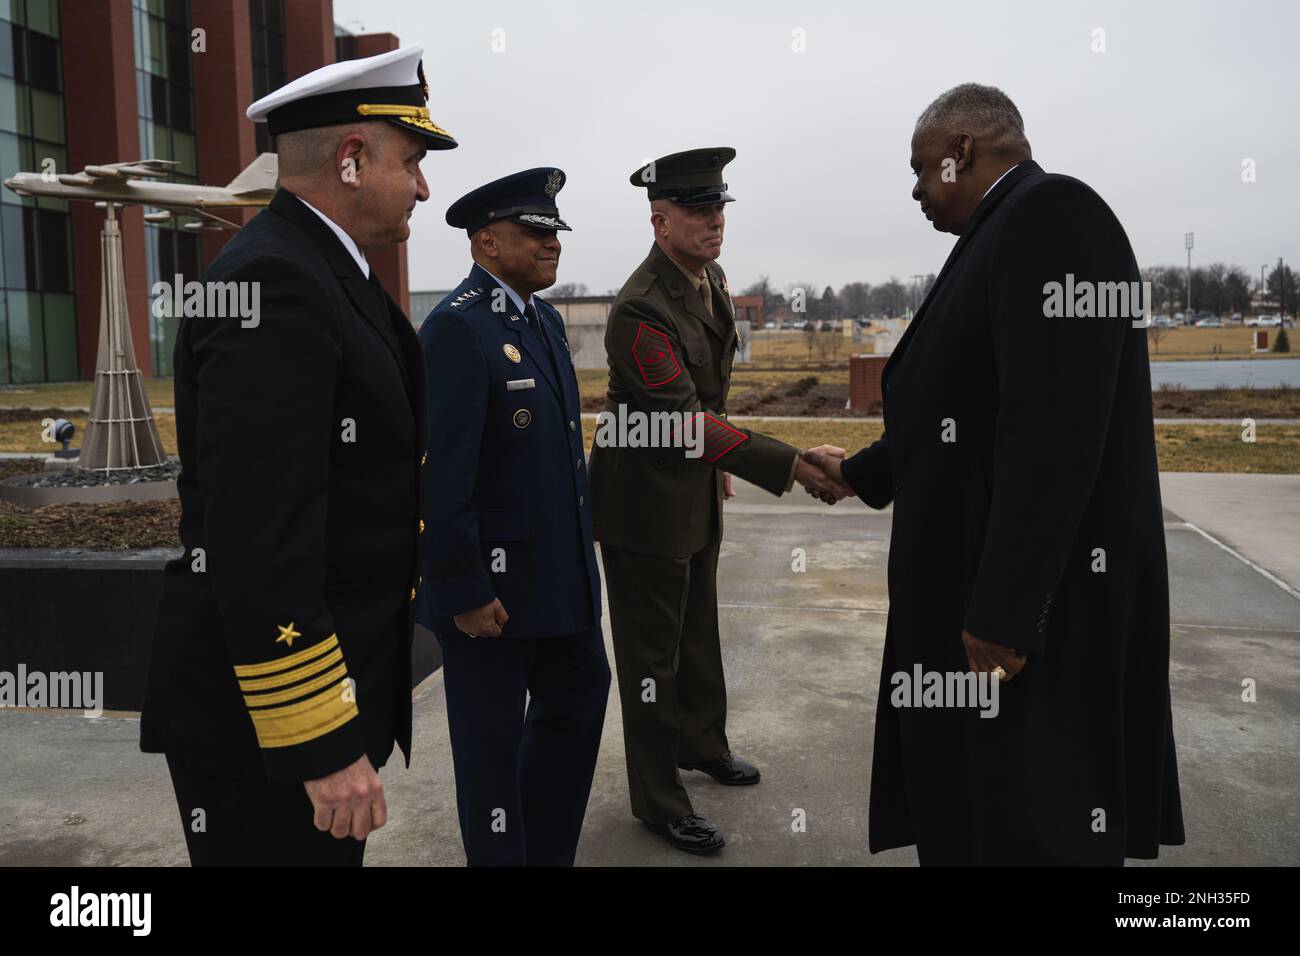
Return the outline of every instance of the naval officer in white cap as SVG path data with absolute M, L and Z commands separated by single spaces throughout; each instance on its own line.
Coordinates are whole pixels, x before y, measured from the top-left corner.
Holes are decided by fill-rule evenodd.
M 167 566 L 142 717 L 142 750 L 166 753 L 193 865 L 361 865 L 367 834 L 385 824 L 388 812 L 378 771 L 398 744 L 410 763 L 412 611 L 418 576 L 420 470 L 424 460 L 423 363 L 412 326 L 367 266 L 368 248 L 407 239 L 411 212 L 430 195 L 419 165 L 427 150 L 454 148 L 457 142 L 429 118 L 420 45 L 328 66 L 297 79 L 253 104 L 246 113 L 276 136 L 281 187 L 270 204 L 229 242 L 199 280 L 253 285 L 260 290 L 257 320 L 186 315 L 180 323 L 175 351 L 175 399 L 179 442 L 182 557 Z

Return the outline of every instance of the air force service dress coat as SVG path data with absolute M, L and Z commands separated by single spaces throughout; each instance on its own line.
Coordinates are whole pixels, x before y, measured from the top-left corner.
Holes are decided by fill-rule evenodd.
M 424 471 L 426 519 L 430 532 L 423 551 L 424 579 L 416 618 L 429 629 L 499 598 L 509 616 L 503 638 L 537 638 L 581 632 L 599 624 L 601 617 L 600 581 L 592 541 L 592 521 L 578 387 L 560 314 L 537 296 L 532 297 L 541 326 L 534 330 L 494 278 L 476 264 L 466 279 L 432 311 L 418 333 L 428 366 L 429 407 L 439 411 L 430 418 L 429 446 L 439 450 L 438 466 Z

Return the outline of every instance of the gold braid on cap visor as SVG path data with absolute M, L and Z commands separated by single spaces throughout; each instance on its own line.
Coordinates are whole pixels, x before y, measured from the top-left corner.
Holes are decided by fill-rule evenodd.
M 451 137 L 449 133 L 431 121 L 427 107 L 420 107 L 407 105 L 361 104 L 356 107 L 357 113 L 363 116 L 381 116 L 392 117 L 435 134 Z

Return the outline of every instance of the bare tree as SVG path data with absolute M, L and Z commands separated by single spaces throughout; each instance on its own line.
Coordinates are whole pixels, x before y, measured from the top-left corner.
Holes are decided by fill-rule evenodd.
M 561 299 L 588 296 L 588 288 L 584 283 L 566 282 L 554 286 L 549 290 L 547 299 Z
M 869 284 L 861 282 L 851 282 L 842 287 L 839 293 L 839 301 L 844 314 L 854 319 L 866 315 L 869 305 L 869 299 L 871 288 Z
M 828 330 L 817 332 L 816 339 L 817 349 L 822 361 L 826 363 L 830 359 L 835 347 L 834 343 L 835 333 Z
M 1148 338 L 1155 350 L 1155 354 L 1159 354 L 1159 344 L 1161 339 L 1167 330 L 1164 326 L 1153 324 L 1147 327 Z

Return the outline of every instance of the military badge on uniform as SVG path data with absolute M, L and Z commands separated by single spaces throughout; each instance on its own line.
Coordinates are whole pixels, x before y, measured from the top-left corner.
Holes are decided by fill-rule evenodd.
M 529 410 L 525 409 L 519 409 L 514 413 L 513 420 L 515 426 L 521 429 L 526 428 L 531 422 L 531 414 Z
M 554 199 L 557 194 L 563 185 L 564 179 L 563 173 L 560 170 L 556 169 L 551 171 L 545 183 L 544 191 L 548 198 Z
M 666 333 L 640 322 L 633 346 L 633 355 L 645 383 L 649 387 L 658 387 L 675 379 L 680 373 L 680 368 Z
M 276 625 L 281 634 L 275 640 L 276 643 L 285 642 L 287 647 L 292 647 L 292 641 L 296 638 L 302 636 L 301 632 L 296 631 L 292 621 L 287 627 Z
M 521 355 L 517 347 L 508 343 L 503 346 L 503 351 L 506 357 L 512 362 L 517 364 L 521 362 Z

